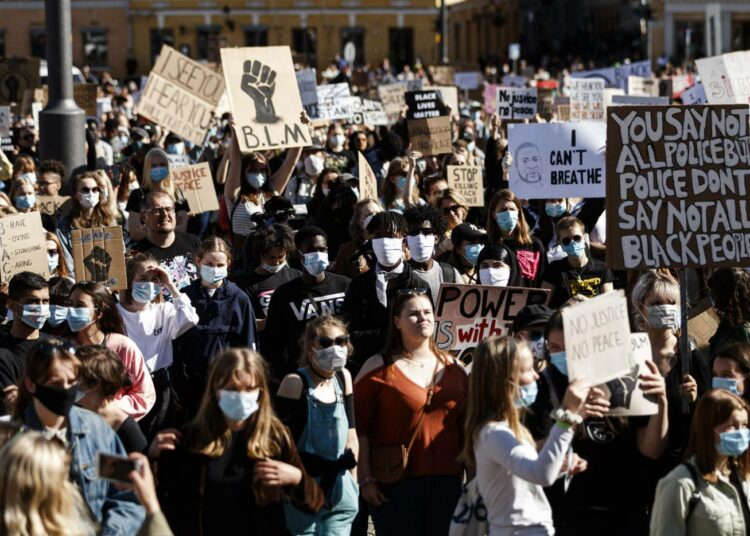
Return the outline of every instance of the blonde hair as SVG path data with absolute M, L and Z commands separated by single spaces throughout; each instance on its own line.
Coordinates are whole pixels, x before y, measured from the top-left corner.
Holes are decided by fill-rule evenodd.
M 197 252 L 196 255 L 197 260 L 202 261 L 204 255 L 208 253 L 224 253 L 227 258 L 227 264 L 228 268 L 231 268 L 233 255 L 230 247 L 225 240 L 217 236 L 213 236 L 203 240 L 200 247 Z
M 152 190 L 153 182 L 150 177 L 150 173 L 152 166 L 152 161 L 155 157 L 160 156 L 166 161 L 168 172 L 167 177 L 161 183 L 163 191 L 169 194 L 176 203 L 185 201 L 184 193 L 175 187 L 171 179 L 171 174 L 173 170 L 168 155 L 162 148 L 154 147 L 147 152 L 144 158 L 143 171 L 140 184 L 143 191 L 147 193 Z
M 642 307 L 647 297 L 654 299 L 658 299 L 674 301 L 678 308 L 680 307 L 680 290 L 678 281 L 670 275 L 662 271 L 655 270 L 651 270 L 641 275 L 633 287 L 631 295 L 631 302 L 633 309 L 633 315 L 635 327 L 640 330 L 645 330 L 647 326 L 642 311 Z
M 313 352 L 313 344 L 316 338 L 320 336 L 321 332 L 327 327 L 338 328 L 348 335 L 347 325 L 340 318 L 330 315 L 323 315 L 314 318 L 307 323 L 299 344 L 302 350 L 300 353 L 298 364 L 301 368 L 309 364 L 309 357 Z M 347 345 L 348 355 L 350 359 L 353 352 L 353 346 L 349 343 Z
M 68 479 L 69 467 L 69 455 L 59 441 L 46 439 L 40 432 L 27 432 L 16 437 L 0 451 L 0 510 L 2 517 L 0 533 L 16 536 L 84 536 L 93 532 L 93 524 L 87 517 L 87 511 L 79 491 Z
M 233 384 L 240 386 L 239 373 L 244 372 L 252 376 L 259 391 L 258 408 L 249 418 L 243 433 L 243 440 L 247 442 L 247 456 L 253 459 L 276 458 L 292 444 L 292 440 L 286 428 L 274 413 L 267 381 L 267 366 L 263 358 L 257 353 L 246 348 L 234 348 L 226 351 L 216 357 L 211 366 L 206 386 L 196 417 L 190 426 L 185 444 L 190 451 L 212 457 L 220 457 L 230 445 L 232 434 L 227 425 L 223 413 L 218 404 L 217 391 Z
M 21 188 L 30 186 L 34 191 L 34 186 L 29 182 L 22 178 L 18 177 L 13 179 L 9 192 L 9 199 L 15 202 L 15 198 Z M 36 198 L 35 205 L 29 211 L 39 211 L 40 209 L 39 201 L 38 197 L 35 192 L 34 194 Z
M 470 376 L 465 427 L 465 444 L 460 458 L 469 466 L 476 466 L 476 460 L 474 452 L 480 430 L 490 421 L 506 421 L 517 440 L 533 445 L 533 439 L 530 433 L 522 424 L 520 412 L 515 405 L 515 400 L 520 397 L 519 376 L 521 371 L 517 353 L 526 343 L 507 336 L 491 337 L 479 344 L 472 362 L 472 372 Z

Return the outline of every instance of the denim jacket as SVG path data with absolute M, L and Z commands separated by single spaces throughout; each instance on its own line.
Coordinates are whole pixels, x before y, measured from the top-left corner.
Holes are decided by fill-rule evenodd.
M 127 454 L 116 434 L 104 420 L 96 414 L 74 405 L 69 414 L 67 435 L 68 449 L 71 455 L 70 480 L 79 488 L 93 518 L 99 523 L 101 536 L 130 536 L 137 533 L 145 518 L 145 509 L 139 505 L 133 492 L 118 490 L 110 481 L 96 478 L 96 452 L 103 452 L 123 456 Z M 42 431 L 43 427 L 32 404 L 24 412 L 24 424 L 32 429 Z

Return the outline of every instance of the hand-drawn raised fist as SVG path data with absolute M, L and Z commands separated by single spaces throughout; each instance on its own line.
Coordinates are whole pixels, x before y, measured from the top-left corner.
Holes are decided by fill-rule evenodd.
M 248 60 L 244 62 L 243 69 L 244 74 L 241 83 L 241 87 L 244 92 L 253 99 L 256 111 L 256 121 L 259 123 L 274 123 L 280 120 L 275 113 L 275 109 L 272 101 L 272 97 L 275 91 L 276 72 L 269 67 L 256 60 Z
M 107 282 L 109 278 L 109 274 L 112 258 L 106 250 L 98 246 L 95 246 L 90 253 L 83 260 L 84 265 L 89 272 L 92 280 L 95 281 L 103 281 Z
M 639 369 L 637 362 L 628 374 L 605 383 L 611 392 L 610 405 L 611 409 L 622 407 L 627 409 L 630 408 L 631 400 L 636 387 Z

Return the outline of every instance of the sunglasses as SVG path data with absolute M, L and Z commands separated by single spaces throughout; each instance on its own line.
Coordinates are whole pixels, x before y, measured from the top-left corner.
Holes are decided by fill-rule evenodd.
M 576 235 L 572 237 L 566 237 L 562 239 L 561 240 L 562 245 L 568 246 L 572 241 L 578 242 L 576 243 L 581 242 L 582 239 L 583 241 L 583 236 L 579 235 Z
M 47 251 L 48 255 L 57 255 L 58 253 L 57 249 L 48 249 Z
M 101 188 L 97 187 L 91 187 L 93 188 L 85 187 L 81 187 L 80 190 L 83 193 L 99 193 Z
M 331 347 L 334 343 L 338 346 L 346 346 L 350 340 L 348 334 L 343 336 L 339 336 L 334 339 L 324 336 L 318 337 L 318 343 L 321 348 L 325 349 Z
M 409 231 L 408 235 L 411 236 L 416 236 L 421 234 L 425 236 L 431 236 L 435 234 L 435 231 L 431 228 L 421 228 L 417 229 L 414 229 Z
M 397 295 L 401 296 L 405 296 L 418 295 L 418 296 L 427 294 L 427 289 L 423 288 L 405 288 L 397 290 Z
M 40 341 L 38 345 L 39 350 L 43 352 L 46 356 L 51 356 L 57 351 L 64 351 L 71 354 L 75 354 L 76 350 L 73 346 L 68 343 L 53 343 L 46 341 Z
M 444 215 L 447 215 L 451 213 L 457 213 L 461 207 L 460 205 L 456 204 L 450 206 L 442 208 L 441 210 Z

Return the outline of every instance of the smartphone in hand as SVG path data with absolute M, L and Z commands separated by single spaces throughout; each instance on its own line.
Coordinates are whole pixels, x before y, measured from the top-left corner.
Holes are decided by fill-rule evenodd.
M 99 452 L 97 453 L 96 472 L 97 478 L 105 479 L 130 485 L 131 481 L 128 475 L 133 471 L 141 471 L 142 467 L 142 463 L 137 460 L 131 460 L 127 458 L 111 454 Z

